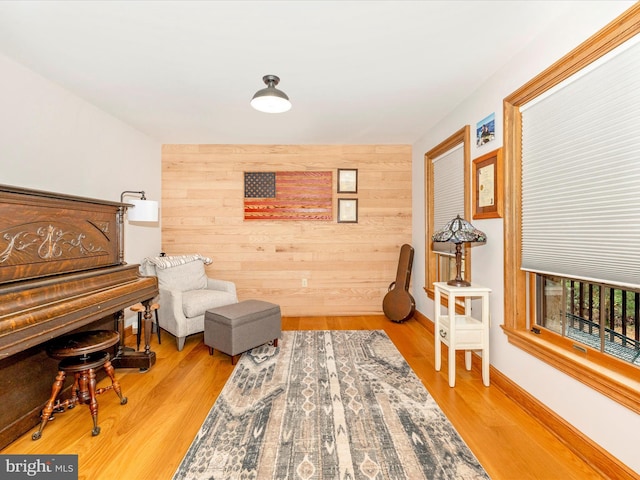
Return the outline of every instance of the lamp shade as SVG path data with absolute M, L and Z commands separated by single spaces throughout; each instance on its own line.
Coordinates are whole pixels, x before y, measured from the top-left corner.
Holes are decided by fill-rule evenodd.
M 131 200 L 129 203 L 134 206 L 128 208 L 127 215 L 129 221 L 148 222 L 158 222 L 158 201 L 143 200 L 139 200 Z
M 259 111 L 267 113 L 282 113 L 291 109 L 291 103 L 288 96 L 283 92 L 275 87 L 279 82 L 279 77 L 272 75 L 265 75 L 263 80 L 267 87 L 260 90 L 255 93 L 250 103 L 253 108 Z
M 477 243 L 486 243 L 486 235 L 458 215 L 457 217 L 450 221 L 442 228 L 434 233 L 432 237 L 432 242 L 448 242 L 458 244 L 470 242 Z

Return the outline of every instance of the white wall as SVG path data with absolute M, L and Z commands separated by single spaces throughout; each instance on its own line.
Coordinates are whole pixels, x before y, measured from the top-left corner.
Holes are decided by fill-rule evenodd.
M 640 472 L 640 457 L 637 453 L 637 446 L 632 440 L 640 429 L 640 416 L 509 344 L 500 327 L 504 320 L 504 289 L 510 287 L 503 284 L 503 219 L 472 220 L 475 226 L 487 234 L 487 244 L 472 250 L 472 281 L 492 288 L 490 304 L 492 316 L 491 335 L 491 364 L 551 409 L 631 468 Z M 633 4 L 633 2 L 593 2 L 589 9 L 577 8 L 569 11 L 567 17 L 553 24 L 546 34 L 535 39 L 529 47 L 506 65 L 477 91 L 472 94 L 434 128 L 413 145 L 413 240 L 415 251 L 413 292 L 418 310 L 433 320 L 433 303 L 424 293 L 425 279 L 425 219 L 424 154 L 465 125 L 471 125 L 473 134 L 478 121 L 495 111 L 496 127 L 496 139 L 481 147 L 471 146 L 471 159 L 503 146 L 503 99 L 599 30 Z
M 146 191 L 148 199 L 161 200 L 161 144 L 26 68 L 0 53 L 0 183 L 111 201 L 119 201 L 121 192 L 125 190 Z M 125 260 L 129 263 L 139 263 L 145 256 L 158 254 L 161 247 L 160 225 L 146 226 L 125 224 Z M 127 312 L 127 324 L 133 318 Z

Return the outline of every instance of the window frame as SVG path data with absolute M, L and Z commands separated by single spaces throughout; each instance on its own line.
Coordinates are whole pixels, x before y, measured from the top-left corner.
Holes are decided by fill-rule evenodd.
M 535 299 L 535 275 L 521 270 L 521 163 L 521 118 L 519 107 L 532 100 L 631 38 L 640 32 L 640 4 L 636 4 L 612 22 L 526 84 L 504 99 L 504 143 L 503 147 L 505 191 L 504 220 L 504 323 L 502 327 L 510 343 L 558 369 L 606 396 L 640 414 L 640 382 L 638 378 L 638 368 L 589 348 L 586 353 L 575 350 L 572 341 L 543 328 L 535 329 L 540 333 L 535 333 L 528 328 L 535 317 L 535 305 L 528 307 L 527 298 Z
M 434 183 L 433 160 L 461 144 L 463 149 L 464 167 L 464 218 L 470 218 L 471 206 L 470 202 L 471 198 L 468 187 L 470 175 L 470 135 L 471 129 L 470 125 L 466 125 L 439 144 L 424 154 L 425 182 L 426 221 L 425 242 L 425 276 L 426 284 L 423 288 L 432 301 L 435 297 L 433 283 L 438 281 L 437 276 L 436 254 L 432 247 L 431 237 L 435 231 L 434 220 Z M 470 246 L 465 243 L 464 248 L 465 269 L 464 274 L 465 280 L 470 281 L 471 261 Z

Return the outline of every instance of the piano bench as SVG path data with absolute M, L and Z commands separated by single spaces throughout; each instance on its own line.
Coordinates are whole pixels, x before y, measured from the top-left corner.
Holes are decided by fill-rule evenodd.
M 53 413 L 60 413 L 67 409 L 71 409 L 77 404 L 88 404 L 93 421 L 92 435 L 96 436 L 101 432 L 98 423 L 98 404 L 96 396 L 108 390 L 114 390 L 120 399 L 122 405 L 127 404 L 127 398 L 122 396 L 121 388 L 114 374 L 114 369 L 110 361 L 110 354 L 104 350 L 119 342 L 119 332 L 107 330 L 95 330 L 75 333 L 60 337 L 51 342 L 47 349 L 48 356 L 61 360 L 58 365 L 58 373 L 54 382 L 51 395 L 42 412 L 40 428 L 31 436 L 33 440 L 41 439 L 42 432 L 46 425 L 53 417 Z M 66 374 L 74 374 L 74 382 L 72 388 L 72 397 L 62 402 L 57 398 L 63 386 Z M 102 367 L 111 380 L 111 385 L 107 387 L 96 389 L 96 371 Z

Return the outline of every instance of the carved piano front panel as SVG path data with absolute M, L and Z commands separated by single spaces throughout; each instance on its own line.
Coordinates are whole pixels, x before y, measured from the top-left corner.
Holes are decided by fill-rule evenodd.
M 120 225 L 117 220 L 118 204 L 105 202 L 97 203 L 82 201 L 75 197 L 62 197 L 53 198 L 45 192 L 27 194 L 14 187 L 0 187 L 0 284 L 119 264 Z

